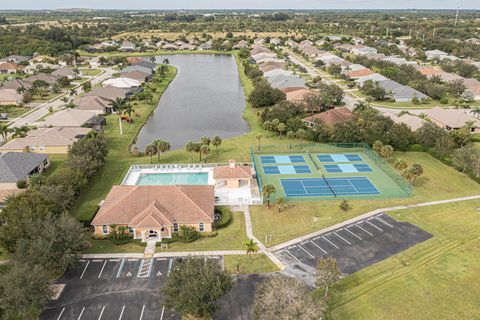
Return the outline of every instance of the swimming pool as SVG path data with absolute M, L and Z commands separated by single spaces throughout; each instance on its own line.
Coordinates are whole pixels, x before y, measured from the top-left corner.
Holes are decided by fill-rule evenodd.
M 140 174 L 138 179 L 136 185 L 144 186 L 153 185 L 151 186 L 162 185 L 208 185 L 208 172 L 179 172 L 177 173 L 150 173 L 146 174 L 144 173 Z

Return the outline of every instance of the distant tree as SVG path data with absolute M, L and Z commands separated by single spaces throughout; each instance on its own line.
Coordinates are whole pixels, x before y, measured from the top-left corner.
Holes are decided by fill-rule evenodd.
M 126 101 L 123 99 L 119 97 L 118 96 L 115 100 L 110 103 L 114 112 L 116 113 L 118 117 L 119 123 L 120 134 L 122 135 L 123 133 L 122 124 L 122 120 L 121 116 L 123 112 L 126 107 Z
M 150 156 L 151 163 L 153 163 L 153 155 L 156 155 L 157 153 L 157 149 L 155 144 L 154 143 L 150 143 L 152 144 L 147 145 L 145 149 L 145 154 L 148 156 Z
M 328 290 L 331 286 L 336 284 L 339 280 L 341 275 L 340 271 L 338 267 L 336 259 L 333 257 L 322 257 L 317 260 L 316 275 L 316 285 L 321 288 L 325 290 L 324 297 L 326 298 L 328 295 Z
M 222 143 L 222 141 L 221 137 L 217 135 L 212 138 L 211 143 L 216 149 L 217 155 L 219 154 L 219 147 Z
M 380 154 L 383 158 L 390 159 L 394 152 L 394 148 L 392 146 L 388 145 L 384 145 L 381 150 L 380 153 Z
M 84 92 L 90 92 L 92 89 L 92 85 L 90 81 L 87 81 L 82 84 L 82 88 Z
M 295 139 L 296 135 L 295 132 L 291 131 L 288 131 L 287 133 L 287 137 L 289 140 L 289 147 L 291 150 L 292 146 L 292 140 Z
M 185 151 L 190 152 L 191 156 L 191 160 L 193 163 L 193 154 L 195 147 L 195 143 L 192 141 L 190 140 L 186 142 L 185 147 Z
M 204 155 L 204 160 L 205 164 L 207 160 L 207 156 L 210 152 L 210 148 L 209 145 L 205 144 L 202 144 L 200 148 L 200 153 Z
M 405 170 L 408 166 L 406 161 L 402 159 L 397 159 L 395 162 L 395 168 L 399 170 Z
M 332 137 L 333 142 L 343 143 L 347 143 L 358 142 L 362 141 L 362 136 L 358 124 L 352 121 L 346 121 L 348 122 L 338 123 L 333 126 Z
M 7 142 L 8 134 L 12 132 L 12 130 L 7 124 L 1 123 L 0 124 L 0 134 L 4 142 Z
M 411 185 L 414 185 L 417 178 L 423 174 L 423 167 L 419 164 L 413 164 L 410 168 L 404 171 L 403 176 L 413 184 Z
M 263 124 L 263 129 L 267 131 L 267 139 L 268 137 L 268 133 L 270 132 L 271 128 L 271 122 L 267 120 L 267 122 L 266 120 Z
M 230 275 L 223 271 L 219 263 L 211 259 L 202 259 L 186 258 L 175 264 L 164 286 L 161 290 L 162 294 L 165 298 L 165 304 L 167 308 L 172 309 L 185 316 L 191 316 L 203 318 L 210 317 L 215 311 L 217 301 L 229 291 L 232 287 L 232 280 Z
M 169 151 L 171 147 L 169 142 L 162 140 L 155 140 L 151 143 L 154 144 L 156 148 L 158 161 L 160 160 L 160 156 L 162 152 L 163 153 Z
M 348 200 L 344 199 L 340 202 L 339 207 L 342 211 L 346 211 L 345 212 L 349 210 L 350 206 Z
M 324 319 L 325 308 L 311 297 L 309 288 L 301 281 L 293 277 L 288 277 L 284 275 L 273 275 L 256 285 L 253 301 L 252 315 L 254 320 L 289 320 L 293 319 L 304 320 L 315 320 Z
M 258 82 L 248 98 L 248 102 L 252 104 L 252 106 L 256 108 L 263 107 L 271 106 L 283 100 L 285 100 L 286 96 L 281 90 L 272 88 L 269 83 L 263 81 Z
M 260 150 L 261 146 L 260 141 L 261 143 L 262 136 L 263 138 L 262 134 L 258 133 L 260 134 L 256 134 L 256 138 L 258 142 L 258 150 Z
M 211 140 L 210 138 L 206 136 L 202 136 L 200 139 L 202 145 L 209 145 L 211 144 Z
M 286 129 L 286 125 L 283 123 L 279 123 L 277 126 L 276 130 L 277 128 L 277 131 L 281 134 L 279 135 L 283 135 L 284 134 Z

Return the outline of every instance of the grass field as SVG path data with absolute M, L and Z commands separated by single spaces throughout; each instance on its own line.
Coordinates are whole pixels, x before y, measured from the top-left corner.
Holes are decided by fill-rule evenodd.
M 31 110 L 31 109 L 23 107 L 13 106 L 0 106 L 0 113 L 7 113 L 9 118 L 10 119 L 19 117 L 27 112 Z
M 366 319 L 370 320 L 399 319 L 424 320 L 431 319 L 477 319 L 480 312 L 480 284 L 478 280 L 480 276 L 480 200 L 452 204 L 405 210 L 391 213 L 394 218 L 403 221 L 408 221 L 433 234 L 432 238 L 386 260 L 371 266 L 342 280 L 330 304 L 332 319 Z
M 227 227 L 217 230 L 218 234 L 214 237 L 208 237 L 202 238 L 190 243 L 182 243 L 178 242 L 169 244 L 167 249 L 160 250 L 160 247 L 157 247 L 157 251 L 165 252 L 166 251 L 203 251 L 226 250 L 244 250 L 244 243 L 248 241 L 246 235 L 244 218 L 243 213 L 233 213 L 232 217 L 233 220 Z M 86 251 L 86 253 L 103 253 L 138 252 L 144 252 L 145 246 L 137 242 L 133 242 L 122 245 L 116 245 L 109 240 L 91 240 L 93 246 Z
M 255 254 L 250 257 L 246 255 L 228 255 L 224 256 L 224 262 L 225 270 L 230 273 L 235 274 L 255 274 L 279 271 L 278 267 L 264 254 Z
M 81 68 L 80 71 L 84 76 L 94 76 L 99 75 L 102 71 L 101 69 L 97 69 Z
M 376 200 L 362 200 L 350 201 L 351 210 L 345 212 L 339 209 L 340 200 L 296 203 L 279 214 L 277 205 L 270 209 L 264 206 L 251 206 L 251 213 L 254 233 L 260 241 L 264 241 L 267 235 L 271 235 L 273 241 L 265 245 L 272 246 L 345 220 L 375 209 L 398 205 L 408 204 L 480 194 L 480 185 L 465 175 L 435 159 L 426 153 L 416 152 L 395 153 L 394 157 L 404 159 L 410 165 L 417 162 L 424 167 L 424 175 L 418 178 L 415 184 L 412 197 L 404 199 Z

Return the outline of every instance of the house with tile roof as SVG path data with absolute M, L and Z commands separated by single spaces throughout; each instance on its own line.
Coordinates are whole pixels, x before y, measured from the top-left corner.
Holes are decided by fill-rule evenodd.
M 229 189 L 236 189 L 245 186 L 250 187 L 253 176 L 252 167 L 245 165 L 237 165 L 234 160 L 230 160 L 228 166 L 218 166 L 213 169 L 213 178 L 215 181 L 215 186 L 216 188 L 224 186 Z
M 472 125 L 471 129 L 471 133 L 480 133 L 480 120 L 477 119 L 468 114 L 467 112 L 461 109 L 444 109 L 439 107 L 435 107 L 424 112 L 432 122 L 439 127 L 444 129 L 448 131 L 460 129 L 461 128 L 468 124 Z
M 14 152 L 0 153 L 0 190 L 16 190 L 17 187 L 16 183 L 21 180 L 28 180 L 28 178 L 35 174 L 43 172 L 49 166 L 48 156 L 34 153 Z
M 127 226 L 134 239 L 145 241 L 152 239 L 159 241 L 165 238 L 171 238 L 174 233 L 179 231 L 181 226 L 193 227 L 200 232 L 211 232 L 214 219 L 214 187 L 210 185 L 154 186 L 140 186 L 118 185 L 112 188 L 102 203 L 98 212 L 92 222 L 97 236 L 105 236 L 110 234 L 110 225 Z
M 350 121 L 353 121 L 357 119 L 356 115 L 352 112 L 346 107 L 339 107 L 320 113 L 304 118 L 303 121 L 306 125 L 310 127 L 314 127 L 316 123 L 322 122 L 329 126 L 333 127 L 335 124 L 342 123 Z
M 81 127 L 83 126 L 97 116 L 97 113 L 93 111 L 85 110 L 74 109 L 68 108 L 55 113 L 45 118 L 44 122 L 39 122 L 38 125 L 40 127 Z
M 18 93 L 16 89 L 9 89 L 1 87 L 0 88 L 0 105 L 19 105 L 24 97 L 22 95 Z

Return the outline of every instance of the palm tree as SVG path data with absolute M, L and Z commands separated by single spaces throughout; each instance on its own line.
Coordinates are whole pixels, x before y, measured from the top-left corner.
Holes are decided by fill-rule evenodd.
M 267 120 L 267 122 L 266 120 L 263 124 L 263 129 L 267 131 L 267 137 L 268 139 L 269 132 L 271 128 L 271 122 Z
M 126 101 L 125 100 L 118 97 L 117 98 L 109 104 L 113 107 L 113 111 L 117 113 L 119 121 L 120 134 L 122 135 L 123 133 L 122 124 L 122 120 L 121 115 L 125 107 L 126 103 Z
M 200 154 L 204 154 L 205 158 L 204 157 L 204 161 L 206 164 L 207 157 L 208 153 L 209 155 L 210 149 L 209 145 L 205 144 L 203 144 L 202 146 L 201 144 L 200 150 Z
M 163 64 L 168 65 L 169 65 L 169 59 L 168 58 L 164 58 L 163 60 Z
M 295 137 L 296 135 L 294 131 L 288 131 L 287 133 L 287 137 L 289 140 L 289 147 L 291 150 L 292 146 L 292 141 Z
M 155 144 L 157 151 L 158 160 L 160 160 L 160 155 L 161 153 L 169 151 L 171 148 L 170 143 L 166 141 L 162 140 L 155 140 L 153 143 Z
M 156 58 L 152 56 L 150 59 L 151 64 L 152 63 L 156 63 Z
M 18 88 L 17 89 L 17 93 L 22 94 L 26 92 L 28 90 L 22 85 Z
M 76 95 L 77 95 L 77 92 L 75 88 L 72 88 L 69 93 L 69 95 L 71 99 Z
M 251 259 L 252 257 L 251 255 L 259 251 L 259 247 L 257 242 L 256 242 L 252 239 L 248 240 L 250 241 L 244 243 L 245 248 L 247 256 L 250 256 Z
M 213 137 L 211 142 L 214 147 L 215 145 L 216 149 L 217 156 L 217 160 L 218 162 L 219 147 L 222 143 L 222 141 L 221 137 L 217 135 Z
M 204 145 L 210 145 L 211 141 L 211 139 L 210 138 L 206 136 L 202 136 L 200 140 L 201 140 L 201 144 Z
M 258 150 L 260 150 L 261 146 L 260 148 L 260 143 L 263 136 L 261 135 L 263 134 L 258 134 L 257 133 L 256 138 L 258 141 Z
M 190 140 L 186 142 L 185 147 L 185 151 L 190 152 L 191 156 L 191 162 L 193 162 L 193 154 L 195 147 L 195 143 L 192 141 Z
M 148 156 L 150 156 L 151 163 L 153 163 L 153 158 L 152 160 L 153 155 L 157 153 L 157 149 L 155 144 L 152 143 L 152 144 L 147 145 L 145 149 L 145 154 Z
M 270 198 L 272 194 L 276 192 L 275 186 L 270 184 L 266 184 L 268 185 L 264 185 L 262 189 L 262 193 L 265 198 L 267 198 L 267 207 L 270 208 Z
M 27 126 L 23 126 L 21 127 L 17 127 L 13 128 L 13 133 L 12 137 L 15 138 L 20 137 L 24 137 L 26 136 L 28 131 L 30 131 L 30 128 Z
M 480 107 L 476 107 L 475 109 L 471 111 L 471 112 L 473 116 L 474 114 L 477 119 L 480 118 Z
M 4 124 L 0 124 L 0 135 L 1 135 L 4 142 L 6 142 L 8 138 L 8 134 L 12 132 L 12 129 L 7 126 L 9 125 Z
M 131 118 L 131 114 L 136 111 L 134 109 L 134 108 L 130 103 L 126 103 L 124 108 L 123 110 L 124 114 L 127 114 L 129 118 Z

